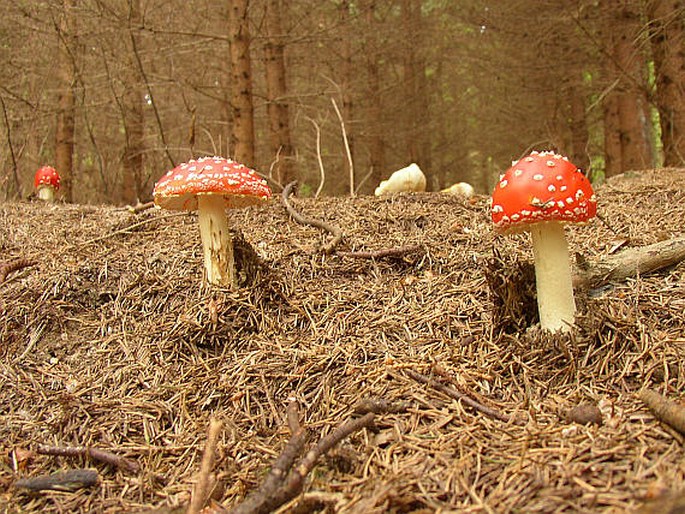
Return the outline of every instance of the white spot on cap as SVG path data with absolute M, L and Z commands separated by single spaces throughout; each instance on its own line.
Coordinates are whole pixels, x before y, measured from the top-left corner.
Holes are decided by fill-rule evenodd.
M 554 161 L 550 160 L 549 159 L 546 163 L 547 166 L 549 167 L 553 167 L 557 164 Z
M 506 180 L 501 180 L 499 186 L 501 188 L 503 188 L 507 186 L 508 185 L 508 181 Z
M 544 175 L 540 174 L 536 174 L 531 178 L 536 181 L 542 181 L 544 179 Z
M 550 184 L 547 189 L 548 189 L 548 191 L 552 192 L 556 191 L 556 187 L 552 184 Z
M 523 174 L 523 170 L 519 169 L 515 169 L 513 173 L 514 175 L 514 176 L 518 177 L 522 175 Z

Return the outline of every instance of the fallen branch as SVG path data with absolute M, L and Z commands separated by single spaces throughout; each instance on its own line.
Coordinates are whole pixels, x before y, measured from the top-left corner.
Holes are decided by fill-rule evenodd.
M 595 262 L 585 260 L 584 265 L 587 269 L 579 271 L 574 278 L 574 287 L 580 288 L 591 287 L 596 287 L 611 281 L 623 280 L 630 277 L 657 271 L 685 260 L 685 237 L 663 241 L 642 247 L 630 248 L 615 254 L 604 257 Z
M 60 472 L 52 474 L 17 480 L 14 485 L 18 488 L 27 489 L 34 492 L 48 490 L 68 492 L 74 492 L 80 489 L 97 485 L 99 478 L 98 471 L 91 469 L 78 469 Z
M 222 426 L 221 420 L 211 419 L 208 431 L 207 440 L 196 485 L 193 491 L 190 504 L 187 510 L 187 514 L 199 514 L 207 501 L 210 494 L 210 488 L 211 474 L 214 463 L 216 449 Z
M 307 217 L 296 211 L 290 202 L 289 198 L 293 190 L 297 185 L 297 181 L 293 181 L 284 188 L 281 196 L 283 204 L 290 215 L 297 223 L 304 225 L 310 225 L 328 232 L 333 235 L 333 239 L 321 248 L 324 253 L 329 254 L 333 252 L 335 248 L 341 241 L 343 237 L 342 231 L 338 226 L 327 223 L 323 221 Z
M 378 259 L 390 257 L 398 257 L 421 250 L 421 245 L 411 245 L 402 247 L 385 249 L 374 251 L 341 251 L 337 252 L 337 255 L 350 258 L 371 259 Z
M 131 460 L 114 454 L 108 451 L 86 446 L 72 447 L 57 447 L 38 444 L 35 451 L 39 454 L 55 456 L 76 457 L 87 457 L 92 459 L 115 467 L 129 473 L 136 474 L 140 471 L 140 467 L 137 462 Z
M 649 389 L 643 389 L 637 396 L 643 401 L 658 420 L 670 426 L 681 434 L 685 436 L 685 406 L 669 399 Z
M 366 414 L 370 412 L 378 414 L 403 413 L 409 408 L 408 404 L 403 402 L 399 403 L 393 403 L 388 400 L 380 398 L 374 398 L 372 399 L 364 399 L 358 402 L 354 407 L 354 412 L 357 414 Z
M 301 458 L 298 464 L 294 465 L 296 458 L 302 454 L 307 437 L 306 429 L 301 426 L 298 419 L 294 415 L 297 411 L 297 403 L 293 401 L 288 405 L 288 425 L 292 432 L 290 439 L 277 459 L 258 490 L 250 494 L 244 501 L 229 512 L 233 514 L 264 514 L 271 512 L 294 498 L 302 492 L 305 479 L 315 466 L 319 458 L 348 436 L 372 423 L 376 414 L 369 412 L 360 417 L 344 422 L 323 438 Z
M 130 205 L 126 206 L 126 210 L 131 213 L 133 214 L 137 214 L 144 211 L 154 207 L 155 205 L 154 201 L 148 201 L 150 202 L 140 203 L 136 204 L 138 205 L 132 206 Z
M 81 243 L 80 246 L 85 246 L 108 239 L 109 238 L 121 234 L 129 232 L 131 230 L 152 222 L 182 216 L 186 216 L 188 213 L 184 211 L 170 214 L 158 216 L 154 216 L 145 220 L 133 224 L 99 237 Z
M 491 418 L 506 422 L 512 422 L 516 424 L 524 424 L 523 420 L 517 419 L 510 416 L 490 407 L 483 405 L 469 396 L 453 388 L 434 379 L 414 371 L 406 368 L 405 372 L 409 377 L 419 382 L 430 386 L 448 396 L 458 401 Z
M 84 446 L 72 447 L 68 446 L 60 447 L 38 444 L 36 448 L 36 453 L 46 455 L 69 457 L 86 457 L 99 462 L 104 463 L 131 474 L 139 474 L 142 468 L 138 463 L 130 459 L 125 458 L 108 451 L 96 448 Z M 163 484 L 167 482 L 167 478 L 164 474 L 156 473 L 152 473 L 151 477 L 158 482 Z
M 11 273 L 36 264 L 36 261 L 29 259 L 24 258 L 20 258 L 10 262 L 0 265 L 0 284 L 4 282 L 9 274 Z

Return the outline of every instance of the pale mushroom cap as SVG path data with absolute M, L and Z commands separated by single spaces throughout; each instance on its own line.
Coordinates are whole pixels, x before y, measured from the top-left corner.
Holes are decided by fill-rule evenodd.
M 271 198 L 271 191 L 266 181 L 253 170 L 244 165 L 222 157 L 204 157 L 182 164 L 167 172 L 156 184 L 153 191 L 154 202 L 159 207 L 171 210 L 197 210 L 197 195 L 223 195 L 227 208 L 237 208 L 256 204 Z

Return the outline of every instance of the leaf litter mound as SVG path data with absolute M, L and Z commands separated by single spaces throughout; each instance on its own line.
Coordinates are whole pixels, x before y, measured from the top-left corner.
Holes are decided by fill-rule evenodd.
M 115 207 L 8 203 L 0 206 L 0 264 L 27 259 L 0 284 L 0 428 L 2 503 L 11 512 L 183 512 L 192 495 L 211 418 L 222 421 L 213 470 L 212 512 L 233 506 L 258 487 L 290 438 L 286 408 L 296 398 L 301 421 L 315 442 L 355 415 L 355 407 L 365 400 L 402 407 L 378 413 L 372 424 L 351 434 L 319 458 L 302 491 L 282 509 L 286 512 L 620 512 L 636 510 L 646 498 L 682 487 L 685 471 L 683 436 L 656 420 L 636 396 L 646 385 L 678 401 L 685 385 L 685 264 L 578 292 L 578 328 L 569 339 L 536 335 L 534 289 L 529 285 L 532 254 L 526 234 L 504 237 L 493 234 L 485 196 L 468 203 L 456 196 L 428 193 L 386 197 L 290 199 L 302 214 L 341 226 L 346 238 L 331 255 L 318 251 L 331 237 L 312 226 L 295 224 L 280 203 L 228 212 L 237 235 L 242 287 L 234 291 L 209 287 L 202 279 L 202 259 L 196 215 L 150 210 L 135 215 Z M 568 229 L 571 250 L 588 259 L 682 235 L 685 216 L 685 170 L 660 170 L 618 177 L 598 188 L 600 220 Z M 28 492 L 13 486 L 16 480 L 77 468 L 97 469 L 98 485 L 73 491 Z M 35 450 L 39 445 L 100 448 L 137 463 L 133 471 L 86 458 L 45 455 Z

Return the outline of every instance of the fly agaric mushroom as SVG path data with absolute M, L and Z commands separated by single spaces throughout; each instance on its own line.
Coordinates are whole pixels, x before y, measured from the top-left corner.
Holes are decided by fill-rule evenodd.
M 259 203 L 271 197 L 271 191 L 266 182 L 253 170 L 232 160 L 219 157 L 204 157 L 180 165 L 169 171 L 156 183 L 153 193 L 154 202 L 159 207 L 172 210 L 193 210 L 197 209 L 207 278 L 211 284 L 229 287 L 237 287 L 232 239 L 229 229 L 225 209 L 244 207 Z
M 516 162 L 503 174 L 492 195 L 491 215 L 497 231 L 503 233 L 527 230 L 531 232 L 535 265 L 537 297 L 541 328 L 548 331 L 569 331 L 574 322 L 576 309 L 573 292 L 570 257 L 564 230 L 564 223 L 585 222 L 596 215 L 596 198 L 590 183 L 580 170 L 566 158 L 553 152 L 541 152 L 533 151 L 530 155 Z
M 55 168 L 48 166 L 44 166 L 38 169 L 34 177 L 34 186 L 37 190 L 39 199 L 49 202 L 54 201 L 54 192 L 60 188 L 60 177 Z

